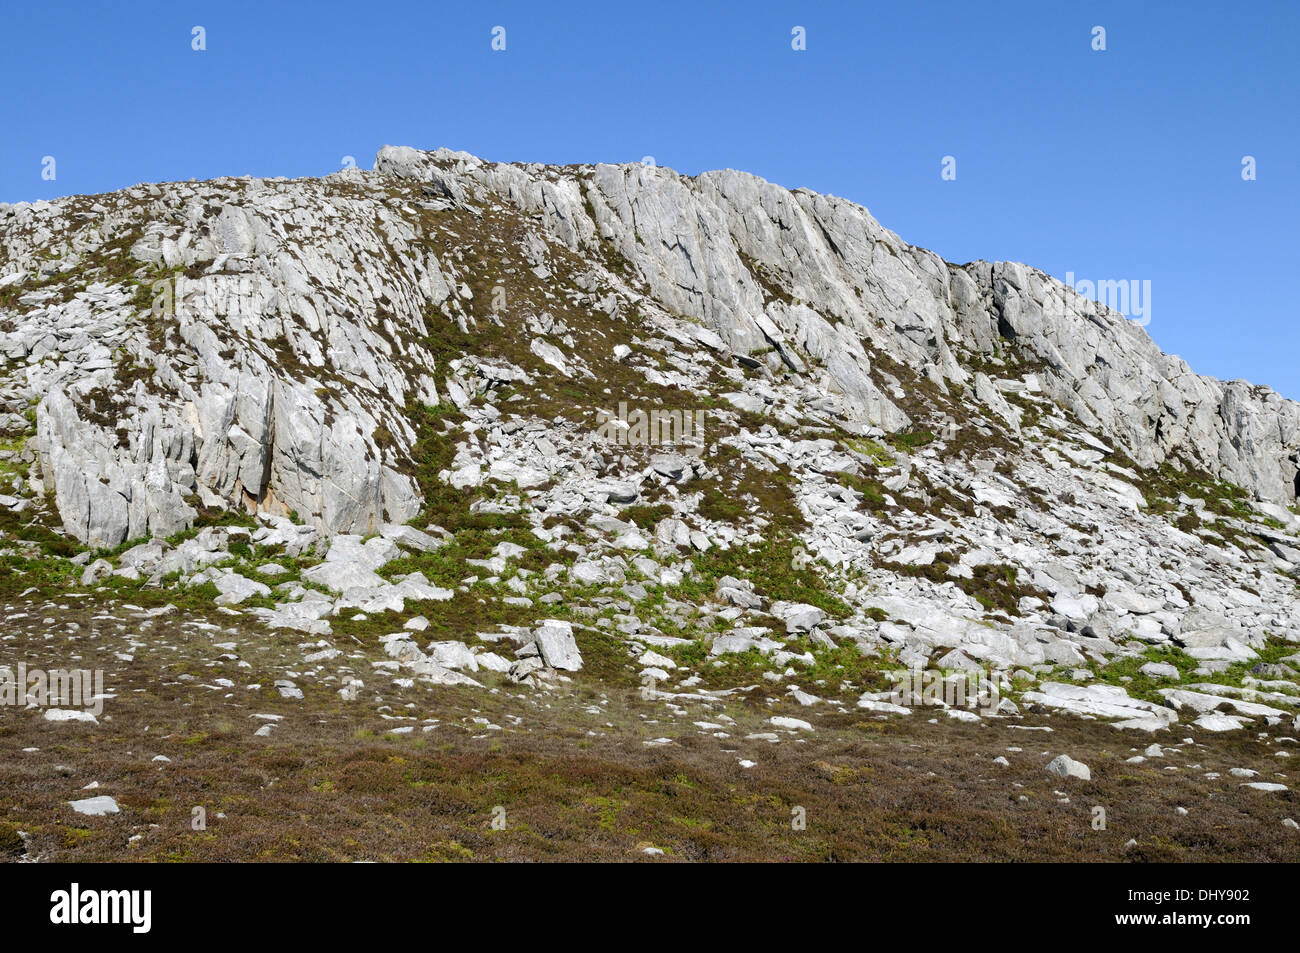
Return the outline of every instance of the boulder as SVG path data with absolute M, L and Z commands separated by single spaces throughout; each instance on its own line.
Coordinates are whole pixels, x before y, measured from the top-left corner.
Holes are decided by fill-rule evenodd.
M 1047 764 L 1048 771 L 1059 776 L 1087 781 L 1091 781 L 1091 771 L 1089 766 L 1064 754 L 1060 754 Z
M 582 667 L 582 660 L 570 623 L 558 620 L 545 620 L 532 634 L 541 659 L 548 667 L 568 671 L 579 671 Z

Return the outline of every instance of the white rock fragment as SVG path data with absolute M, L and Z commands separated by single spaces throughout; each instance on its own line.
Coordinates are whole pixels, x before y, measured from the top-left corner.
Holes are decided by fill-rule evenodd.
M 120 809 L 114 798 L 106 794 L 68 802 L 77 813 L 89 816 L 101 816 L 119 813 Z
M 805 731 L 810 732 L 814 731 L 813 726 L 808 722 L 804 720 L 786 716 L 773 716 L 769 718 L 769 723 L 775 727 L 793 731 Z

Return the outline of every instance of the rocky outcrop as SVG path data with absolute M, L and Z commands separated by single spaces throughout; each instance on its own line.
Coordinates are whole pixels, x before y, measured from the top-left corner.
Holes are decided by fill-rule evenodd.
M 769 351 L 792 371 L 817 373 L 829 393 L 843 401 L 844 415 L 894 430 L 906 425 L 907 417 L 871 378 L 873 350 L 939 384 L 972 382 L 969 357 L 988 358 L 1011 346 L 1040 369 L 1045 388 L 1055 401 L 1145 467 L 1178 456 L 1274 502 L 1295 502 L 1300 468 L 1300 405 L 1264 387 L 1197 376 L 1182 359 L 1162 353 L 1143 328 L 1035 269 L 1012 262 L 954 265 L 882 228 L 861 205 L 800 189 L 790 191 L 743 172 L 727 170 L 686 178 L 669 169 L 636 165 L 600 165 L 561 175 L 546 167 L 490 164 L 464 153 L 385 147 L 376 158 L 377 171 L 427 182 L 458 201 L 480 189 L 507 197 L 574 250 L 590 250 L 604 240 L 633 265 L 654 298 L 672 311 L 701 320 L 738 353 Z
M 0 344 L 9 381 L 35 402 L 40 487 L 53 494 L 66 531 L 88 545 L 108 547 L 142 536 L 168 536 L 191 524 L 200 508 L 233 508 L 298 517 L 326 533 L 369 533 L 416 516 L 425 500 L 411 457 L 417 433 L 408 410 L 446 400 L 461 407 L 489 388 L 526 385 L 545 391 L 555 379 L 593 378 L 592 358 L 545 298 L 672 333 L 701 353 L 756 368 L 771 381 L 797 383 L 801 415 L 858 433 L 940 425 L 930 412 L 991 414 L 996 428 L 1017 437 L 1020 417 L 986 372 L 994 365 L 1029 374 L 1064 416 L 1144 468 L 1175 459 L 1242 486 L 1261 500 L 1286 506 L 1296 501 L 1300 406 L 1264 388 L 1196 376 L 1181 359 L 1162 354 L 1143 329 L 1028 266 L 1012 263 L 951 264 L 882 228 L 861 205 L 728 170 L 690 177 L 642 164 L 565 167 L 489 163 L 463 153 L 385 147 L 371 172 L 352 170 L 312 181 L 236 179 L 140 186 L 110 195 L 0 207 Z M 454 335 L 517 335 L 534 359 L 529 369 L 440 345 Z M 461 486 L 509 470 L 522 487 L 540 471 L 525 460 L 479 463 L 465 458 L 452 469 Z M 539 289 L 526 306 L 496 301 L 522 277 Z M 777 393 L 761 386 L 727 399 L 779 409 Z M 669 386 L 675 370 L 646 374 Z

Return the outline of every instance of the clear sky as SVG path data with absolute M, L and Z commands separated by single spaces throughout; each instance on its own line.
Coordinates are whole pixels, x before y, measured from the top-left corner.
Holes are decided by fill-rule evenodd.
M 0 6 L 0 202 L 115 190 L 139 182 L 237 175 L 317 175 L 338 169 L 348 155 L 368 169 L 381 144 L 461 148 L 492 160 L 567 163 L 654 160 L 688 174 L 727 166 L 856 200 L 902 237 L 955 261 L 1020 259 L 1063 279 L 1151 281 L 1149 333 L 1200 372 L 1266 384 L 1300 400 L 1300 236 L 1300 2 L 1076 2 L 1069 0 L 971 2 L 711 3 L 693 2 L 482 3 L 384 2 L 59 3 L 10 1 Z M 1255 157 L 1257 180 L 1242 180 L 1242 159 Z M 206 29 L 206 51 L 191 49 L 194 26 Z M 943 156 L 956 159 L 956 179 L 941 179 Z M 506 50 L 491 49 L 495 26 L 505 26 Z M 793 27 L 806 30 L 806 50 L 792 50 Z M 1104 52 L 1092 49 L 1096 25 L 1106 28 Z M 53 156 L 55 180 L 41 177 Z

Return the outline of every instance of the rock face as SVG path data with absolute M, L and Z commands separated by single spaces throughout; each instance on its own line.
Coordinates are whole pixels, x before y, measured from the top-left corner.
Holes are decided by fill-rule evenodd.
M 1182 360 L 1161 353 L 1143 329 L 1032 268 L 1016 263 L 976 262 L 958 267 L 901 240 L 856 204 L 800 189 L 792 192 L 740 171 L 724 170 L 687 179 L 665 168 L 599 165 L 568 177 L 542 167 L 489 164 L 463 153 L 421 153 L 408 148 L 384 148 L 377 157 L 376 170 L 428 182 L 457 199 L 482 189 L 507 197 L 578 253 L 606 240 L 643 276 L 652 297 L 670 310 L 700 320 L 738 354 L 767 350 L 768 361 L 802 373 L 814 366 L 843 417 L 898 430 L 908 418 L 871 375 L 873 350 L 943 386 L 955 382 L 982 391 L 968 358 L 991 355 L 1003 342 L 1012 342 L 1042 369 L 1040 381 L 1050 396 L 1100 435 L 1117 443 L 1142 467 L 1181 452 L 1209 471 L 1275 501 L 1295 501 L 1300 443 L 1300 406 L 1264 388 L 1196 376 Z
M 1156 347 L 1144 330 L 1029 267 L 1014 263 L 951 264 L 882 228 L 860 205 L 727 170 L 690 177 L 641 164 L 568 167 L 493 164 L 462 153 L 385 147 L 371 172 L 352 170 L 313 181 L 236 179 L 140 186 L 110 195 L 13 205 L 0 212 L 1 341 L 12 398 L 37 399 L 35 442 L 42 488 L 53 493 L 67 533 L 96 547 L 174 533 L 193 523 L 199 508 L 239 507 L 300 518 L 326 532 L 369 533 L 416 516 L 424 497 L 407 459 L 416 438 L 408 407 L 472 401 L 485 387 L 522 383 L 537 370 L 479 365 L 472 353 L 437 346 L 448 323 L 472 338 L 491 312 L 502 326 L 518 320 L 540 372 L 557 377 L 592 374 L 548 312 L 511 302 L 504 273 L 492 275 L 486 236 L 472 257 L 473 227 L 499 226 L 540 282 L 560 279 L 577 306 L 647 320 L 680 316 L 695 348 L 752 363 L 770 377 L 798 376 L 817 415 L 840 426 L 897 431 L 917 421 L 920 399 L 934 392 L 988 412 L 1000 428 L 1018 433 L 1019 411 L 984 372 L 995 355 L 1012 353 L 1035 387 L 1097 438 L 1146 468 L 1176 457 L 1278 505 L 1296 501 L 1300 406 L 1264 388 L 1202 377 Z M 735 393 L 750 407 L 764 406 L 771 393 Z

